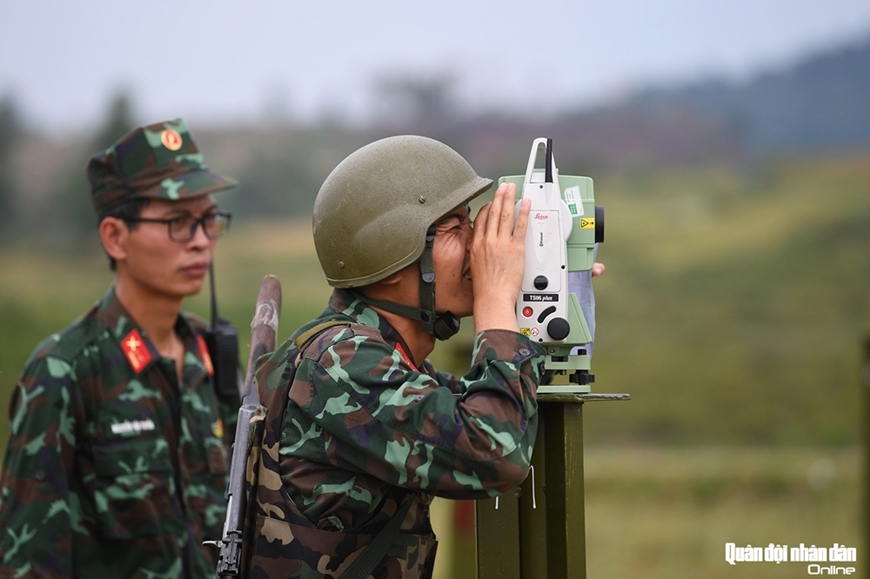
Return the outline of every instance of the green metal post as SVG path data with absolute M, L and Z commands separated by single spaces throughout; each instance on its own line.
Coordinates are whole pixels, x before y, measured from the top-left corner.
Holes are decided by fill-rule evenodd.
M 530 474 L 519 490 L 476 504 L 477 579 L 586 579 L 584 474 L 583 469 L 583 406 L 587 401 L 628 400 L 628 394 L 544 394 L 539 396 L 540 421 Z
M 864 444 L 864 456 L 863 473 L 865 484 L 862 486 L 864 490 L 863 502 L 864 530 L 865 552 L 870 553 L 870 490 L 868 490 L 868 483 L 870 483 L 870 334 L 865 338 L 864 347 L 863 386 L 863 392 L 864 410 L 862 418 L 862 425 Z
M 475 506 L 476 516 L 477 566 L 479 578 L 521 579 L 520 557 L 518 497 L 514 492 L 492 499 L 478 501 Z

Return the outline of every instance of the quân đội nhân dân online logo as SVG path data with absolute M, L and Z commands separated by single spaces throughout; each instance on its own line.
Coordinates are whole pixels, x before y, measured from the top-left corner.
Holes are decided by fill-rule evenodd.
M 746 563 L 807 563 L 807 575 L 852 575 L 856 573 L 856 568 L 848 564 L 857 562 L 857 548 L 835 543 L 830 547 L 818 547 L 814 545 L 807 546 L 803 543 L 796 547 L 791 547 L 787 545 L 770 543 L 767 547 L 739 546 L 734 543 L 725 543 L 725 561 L 731 566 Z

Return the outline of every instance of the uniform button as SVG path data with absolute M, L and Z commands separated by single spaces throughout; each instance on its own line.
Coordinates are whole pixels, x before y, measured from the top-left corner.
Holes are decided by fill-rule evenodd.
M 518 350 L 518 353 L 522 356 L 527 356 L 531 354 L 531 352 L 529 349 L 525 348 L 522 348 Z
M 41 482 L 45 480 L 46 478 L 46 474 L 44 470 L 40 469 L 34 473 L 34 477 L 37 481 Z

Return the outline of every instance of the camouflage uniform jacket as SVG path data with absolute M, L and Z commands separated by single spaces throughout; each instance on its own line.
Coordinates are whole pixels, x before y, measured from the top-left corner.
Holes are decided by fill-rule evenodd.
M 12 395 L 10 407 L 10 438 L 4 460 L 0 494 L 0 577 L 86 578 L 214 578 L 216 554 L 200 544 L 204 539 L 219 539 L 224 518 L 229 446 L 234 434 L 238 401 L 218 401 L 211 379 L 211 361 L 201 335 L 202 322 L 186 315 L 179 316 L 175 329 L 186 343 L 182 384 L 178 384 L 174 359 L 163 359 L 117 300 L 111 287 L 104 299 L 71 326 L 41 343 L 29 360 Z
M 427 509 L 433 495 L 458 499 L 491 498 L 522 482 L 528 471 L 537 425 L 536 388 L 541 379 L 542 349 L 521 334 L 502 330 L 486 331 L 476 335 L 471 369 L 461 378 L 438 372 L 427 361 L 418 369 L 407 355 L 408 347 L 388 322 L 346 290 L 335 290 L 328 307 L 319 317 L 301 328 L 264 363 L 257 372 L 261 403 L 267 404 L 257 492 L 257 512 L 251 562 L 252 578 L 281 577 L 303 578 L 338 577 L 369 543 L 405 500 L 414 501 L 402 524 L 399 537 L 373 573 L 375 579 L 431 577 L 436 544 Z M 319 332 L 300 353 L 293 342 L 297 336 L 330 319 L 344 322 Z M 294 380 L 289 384 L 287 370 L 298 364 Z

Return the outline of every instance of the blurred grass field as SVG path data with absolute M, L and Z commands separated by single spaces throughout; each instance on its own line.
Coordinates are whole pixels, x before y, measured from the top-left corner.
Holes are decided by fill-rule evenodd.
M 850 564 L 858 572 L 852 576 L 867 577 L 862 522 L 858 507 L 864 483 L 860 471 L 861 456 L 858 448 L 831 449 L 767 447 L 724 447 L 678 448 L 626 446 L 611 447 L 593 446 L 585 452 L 587 575 L 592 579 L 754 579 L 807 576 L 807 563 L 738 563 L 733 567 L 725 561 L 725 543 L 766 548 L 771 543 L 778 545 L 832 547 L 834 543 L 858 548 L 858 561 Z M 474 577 L 473 551 L 468 547 L 474 536 L 456 535 L 452 521 L 453 508 L 450 501 L 437 500 L 433 510 L 433 521 L 442 540 L 436 570 L 440 579 Z M 595 413 L 594 403 L 584 412 Z
M 745 564 L 732 567 L 724 562 L 724 544 L 763 546 L 772 543 L 860 546 L 860 496 L 865 485 L 860 468 L 862 345 L 870 327 L 870 155 L 836 159 L 780 160 L 742 172 L 716 167 L 609 175 L 596 180 L 596 200 L 606 208 L 606 238 L 598 256 L 609 266 L 607 274 L 596 281 L 597 331 L 594 364 L 596 391 L 631 393 L 631 402 L 590 406 L 585 413 L 588 560 L 589 578 L 711 578 L 802 577 L 808 573 L 798 564 Z M 68 324 L 104 293 L 112 278 L 94 237 L 90 247 L 59 247 L 51 253 L 35 251 L 25 243 L 0 250 L 0 441 L 8 437 L 5 408 L 18 373 L 38 341 Z M 316 260 L 308 221 L 238 222 L 218 246 L 216 267 L 221 313 L 237 325 L 244 359 L 254 299 L 262 276 L 275 273 L 282 281 L 284 298 L 279 334 L 282 338 L 324 308 L 329 292 Z M 438 346 L 432 359 L 441 368 L 459 371 L 467 363 L 472 325 L 469 319 L 457 337 Z M 468 541 L 443 543 L 439 568 L 442 577 L 468 577 Z M 187 302 L 185 308 L 208 318 L 208 291 Z M 450 536 L 450 506 L 434 510 L 443 538 Z M 859 548 L 858 570 L 864 574 L 864 552 Z
M 738 546 L 766 547 L 771 543 L 796 547 L 800 544 L 830 547 L 835 543 L 858 548 L 857 576 L 867 577 L 867 556 L 862 539 L 865 528 L 859 508 L 864 481 L 860 469 L 861 457 L 857 448 L 832 449 L 767 447 L 743 448 L 706 447 L 702 448 L 590 448 L 586 453 L 588 577 L 598 579 L 641 577 L 648 579 L 753 579 L 807 576 L 806 563 L 739 563 L 733 567 L 725 562 L 725 544 L 730 541 Z

